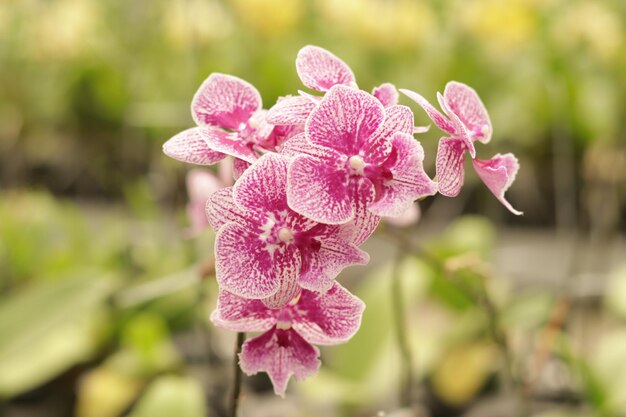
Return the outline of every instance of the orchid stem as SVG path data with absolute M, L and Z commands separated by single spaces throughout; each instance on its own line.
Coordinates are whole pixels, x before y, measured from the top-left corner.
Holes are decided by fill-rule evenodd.
M 411 352 L 407 337 L 405 311 L 402 283 L 402 279 L 400 276 L 400 265 L 403 253 L 399 252 L 393 266 L 391 292 L 391 301 L 393 313 L 393 320 L 396 333 L 398 347 L 402 363 L 402 374 L 399 393 L 399 399 L 401 407 L 409 407 L 412 405 L 413 383 L 414 378 L 413 369 L 413 361 Z
M 243 344 L 245 339 L 245 333 L 241 332 L 238 332 L 236 342 L 233 361 L 233 371 L 234 375 L 233 382 L 233 387 L 229 411 L 229 417 L 237 417 L 237 413 L 238 409 L 242 383 L 242 372 L 239 365 L 239 356 Z

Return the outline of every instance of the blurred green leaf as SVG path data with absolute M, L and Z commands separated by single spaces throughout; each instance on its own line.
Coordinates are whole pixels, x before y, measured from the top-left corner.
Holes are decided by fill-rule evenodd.
M 139 401 L 137 405 L 129 416 L 130 417 L 205 417 L 207 414 L 203 389 L 199 382 L 189 377 L 179 376 L 163 376 L 154 381 L 148 388 L 146 392 Z

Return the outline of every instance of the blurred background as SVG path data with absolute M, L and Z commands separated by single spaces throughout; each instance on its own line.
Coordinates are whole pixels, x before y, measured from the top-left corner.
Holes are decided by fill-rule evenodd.
M 372 256 L 371 266 L 348 268 L 339 280 L 368 303 L 361 330 L 349 344 L 322 350 L 323 370 L 305 383 L 292 383 L 286 400 L 274 397 L 265 374 L 245 379 L 241 403 L 241 416 L 553 416 L 620 416 L 626 414 L 626 3 L 617 0 L 16 0 L 0 1 L 0 415 L 10 417 L 226 416 L 235 335 L 215 328 L 207 321 L 216 296 L 212 265 L 212 232 L 190 233 L 185 177 L 193 167 L 165 158 L 160 146 L 174 134 L 193 125 L 188 106 L 198 86 L 212 72 L 230 73 L 257 86 L 268 109 L 278 98 L 302 88 L 293 64 L 298 50 L 307 43 L 326 47 L 349 64 L 364 90 L 388 81 L 419 92 L 432 101 L 450 79 L 473 85 L 489 110 L 495 131 L 491 144 L 476 149 L 483 160 L 499 152 L 515 152 L 522 167 L 507 197 L 525 216 L 509 215 L 469 168 L 463 193 L 455 200 L 440 196 L 421 202 L 421 221 L 403 228 L 386 223 L 364 247 Z M 419 138 L 426 149 L 426 169 L 432 176 L 439 131 L 433 129 Z M 401 97 L 415 111 L 417 124 L 429 123 L 423 111 Z

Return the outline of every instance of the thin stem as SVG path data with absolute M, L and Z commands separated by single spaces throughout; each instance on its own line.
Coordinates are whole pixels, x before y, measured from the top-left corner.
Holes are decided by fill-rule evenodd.
M 242 382 L 242 373 L 239 364 L 239 354 L 245 339 L 245 333 L 241 332 L 238 332 L 236 342 L 233 361 L 233 371 L 234 375 L 233 382 L 233 387 L 229 411 L 229 417 L 237 417 L 237 413 L 238 409 L 241 390 Z
M 394 326 L 395 328 L 398 346 L 401 357 L 403 371 L 399 394 L 400 405 L 403 407 L 408 407 L 412 405 L 413 382 L 414 378 L 413 369 L 413 361 L 411 352 L 407 337 L 404 300 L 403 295 L 402 280 L 400 276 L 400 264 L 403 256 L 399 252 L 393 266 L 391 292 L 391 300 Z

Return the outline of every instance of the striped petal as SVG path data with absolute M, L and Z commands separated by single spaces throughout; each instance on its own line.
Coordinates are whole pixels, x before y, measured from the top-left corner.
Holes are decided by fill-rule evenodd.
M 454 138 L 442 138 L 439 142 L 436 160 L 436 174 L 439 192 L 443 195 L 450 197 L 454 197 L 459 194 L 464 182 L 464 159 L 466 148 L 463 140 Z
M 296 68 L 299 76 L 304 85 L 314 90 L 325 92 L 335 85 L 343 85 L 350 86 L 356 84 L 354 74 L 348 65 L 332 53 L 320 47 L 310 45 L 302 48 L 299 52 L 296 59 Z
M 179 133 L 167 141 L 163 146 L 163 152 L 168 156 L 179 161 L 199 165 L 212 165 L 225 158 L 225 154 L 211 148 L 203 139 L 204 136 L 203 131 L 210 130 L 196 127 L 184 131 Z
M 484 160 L 476 159 L 472 160 L 476 172 L 485 184 L 501 203 L 510 211 L 514 214 L 519 215 L 524 213 L 514 209 L 510 203 L 505 199 L 504 195 L 507 190 L 512 184 L 519 169 L 519 164 L 517 159 L 513 154 L 509 153 L 504 155 L 498 154 L 489 160 Z

